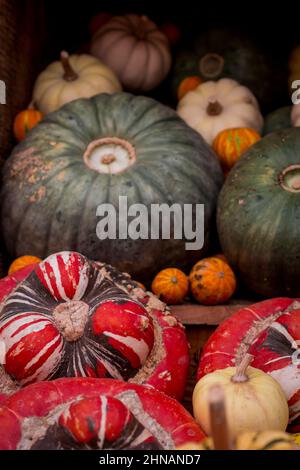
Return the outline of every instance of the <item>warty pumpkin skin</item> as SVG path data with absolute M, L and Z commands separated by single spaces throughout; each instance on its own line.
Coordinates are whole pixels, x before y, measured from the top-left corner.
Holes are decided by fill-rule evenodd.
M 300 371 L 299 364 L 300 352 L 299 348 L 300 340 L 300 299 L 284 298 L 273 298 L 243 308 L 222 323 L 210 337 L 202 351 L 197 374 L 197 380 L 206 375 L 219 370 L 239 365 L 247 352 L 254 356 L 251 366 L 270 374 L 281 386 L 289 405 L 290 431 L 295 432 L 300 432 Z
M 2 301 L 0 316 L 0 340 L 5 344 L 4 372 L 21 387 L 36 382 L 69 376 L 98 377 L 110 377 L 151 385 L 178 399 L 182 398 L 186 379 L 189 359 L 187 342 L 183 327 L 170 313 L 165 304 L 158 300 L 154 295 L 139 288 L 129 277 L 104 264 L 92 262 L 76 252 L 63 252 L 52 255 L 37 265 L 30 275 L 14 288 L 9 297 Z M 0 382 L 0 392 L 4 394 L 8 383 Z
M 96 214 L 99 204 L 110 203 L 116 208 L 118 219 L 119 196 L 127 196 L 128 207 L 135 203 L 144 203 L 150 214 L 151 204 L 192 204 L 205 203 L 205 245 L 207 244 L 210 221 L 216 205 L 217 194 L 222 183 L 222 173 L 217 157 L 200 136 L 183 122 L 174 111 L 149 98 L 120 93 L 113 95 L 102 94 L 87 100 L 78 100 L 47 116 L 14 151 L 11 157 L 6 162 L 3 175 L 2 204 L 2 228 L 7 247 L 13 258 L 29 253 L 43 259 L 51 253 L 66 250 L 77 251 L 90 258 L 107 262 L 141 280 L 152 278 L 154 273 L 168 265 L 181 267 L 187 262 L 199 259 L 199 251 L 185 251 L 185 240 L 117 239 L 99 240 L 96 231 L 100 218 Z M 95 147 L 104 152 L 102 161 L 94 160 Z M 102 162 L 107 153 L 116 159 Z
M 0 450 L 96 450 L 107 449 L 140 450 L 159 449 L 172 450 L 190 441 L 202 442 L 204 434 L 188 412 L 178 402 L 155 389 L 110 379 L 78 378 L 68 378 L 31 385 L 9 397 L 0 407 Z
M 300 215 L 300 157 L 297 149 L 300 144 L 300 129 L 292 128 L 286 130 L 273 133 L 259 141 L 244 154 L 228 175 L 219 197 L 217 219 L 218 231 L 222 248 L 229 262 L 239 275 L 247 287 L 257 293 L 269 297 L 281 295 L 296 296 L 300 295 L 300 286 L 299 282 L 300 270 L 300 247 L 299 243 L 300 231 L 299 219 Z

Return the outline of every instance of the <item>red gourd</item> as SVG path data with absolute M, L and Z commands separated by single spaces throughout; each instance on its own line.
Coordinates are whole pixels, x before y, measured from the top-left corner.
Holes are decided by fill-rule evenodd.
M 178 402 L 155 389 L 108 379 L 78 378 L 65 378 L 49 382 L 43 382 L 29 386 L 10 397 L 0 407 L 0 450 L 49 450 L 60 449 L 64 450 L 137 449 L 159 449 L 172 450 L 191 441 L 202 442 L 204 434 L 187 411 Z
M 36 267 L 18 286 L 15 278 L 7 278 L 6 284 L 0 285 L 0 298 L 4 296 L 0 313 L 0 340 L 5 344 L 5 355 L 3 367 L 5 371 L 5 377 L 16 382 L 17 386 L 24 386 L 36 382 L 69 376 L 98 377 L 107 377 L 151 385 L 178 399 L 182 398 L 187 374 L 188 362 L 188 345 L 183 327 L 170 313 L 165 304 L 161 302 L 152 294 L 141 289 L 126 275 L 105 264 L 93 262 L 76 252 L 62 252 L 50 256 Z M 0 380 L 0 393 L 7 394 L 5 381 Z M 14 289 L 9 298 L 5 297 L 10 289 Z M 1 294 L 2 289 L 6 292 Z
M 294 432 L 300 432 L 300 351 L 299 347 L 300 341 L 300 299 L 276 298 L 257 303 L 242 309 L 221 324 L 207 342 L 202 352 L 197 375 L 198 380 L 203 376 L 212 372 L 229 367 L 236 367 L 248 351 L 254 357 L 251 365 L 271 375 L 281 386 L 289 403 L 290 423 L 290 429 Z

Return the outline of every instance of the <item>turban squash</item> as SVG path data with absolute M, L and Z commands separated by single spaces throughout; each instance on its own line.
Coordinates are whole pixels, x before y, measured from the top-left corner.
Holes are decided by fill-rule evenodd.
M 277 298 L 263 301 L 240 310 L 220 325 L 210 338 L 202 351 L 198 371 L 198 379 L 205 375 L 215 371 L 229 367 L 233 367 L 240 363 L 247 351 L 254 356 L 252 366 L 269 374 L 281 385 L 289 404 L 290 422 L 290 427 L 293 432 L 300 431 L 300 351 L 299 347 L 300 341 L 300 302 L 294 299 L 284 298 Z
M 203 203 L 205 207 L 205 244 L 219 189 L 222 183 L 222 172 L 216 156 L 200 136 L 185 124 L 174 111 L 149 98 L 120 93 L 113 95 L 101 94 L 91 98 L 72 101 L 56 112 L 49 115 L 17 146 L 5 165 L 2 196 L 2 229 L 8 250 L 13 258 L 30 253 L 43 259 L 53 253 L 65 250 L 77 251 L 90 258 L 106 262 L 136 277 L 151 279 L 154 273 L 167 265 L 183 265 L 186 261 L 199 259 L 199 250 L 185 251 L 185 239 L 151 239 L 149 228 L 148 239 L 115 238 L 99 239 L 96 232 L 99 221 L 104 222 L 97 215 L 98 206 L 109 203 L 115 208 L 118 228 L 119 196 L 127 197 L 128 208 L 142 203 L 150 214 L 151 204 L 190 204 Z
M 188 365 L 188 345 L 183 327 L 169 312 L 165 305 L 149 292 L 147 293 L 126 275 L 120 273 L 110 266 L 90 261 L 78 253 L 70 252 L 62 252 L 53 255 L 37 265 L 23 281 L 17 284 L 22 274 L 20 270 L 0 286 L 0 290 L 4 290 L 0 316 L 0 339 L 5 348 L 5 355 L 0 386 L 0 394 L 10 394 L 12 387 L 12 381 L 18 386 L 24 386 L 39 381 L 71 376 L 96 377 L 111 377 L 117 379 L 150 385 L 181 400 L 183 395 Z M 15 289 L 7 296 L 9 288 Z M 31 269 L 27 267 L 24 276 Z
M 0 407 L 0 450 L 87 450 L 114 449 L 139 450 L 159 449 L 171 450 L 192 440 L 194 442 L 202 442 L 204 434 L 189 414 L 177 401 L 154 389 L 110 379 L 76 378 L 65 378 L 31 385 L 9 397 Z

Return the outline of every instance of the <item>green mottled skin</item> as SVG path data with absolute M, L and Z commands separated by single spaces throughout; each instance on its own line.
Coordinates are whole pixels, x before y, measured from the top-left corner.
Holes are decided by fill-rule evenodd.
M 170 109 L 149 98 L 139 97 L 124 93 L 112 95 L 101 94 L 89 100 L 78 100 L 47 116 L 15 149 L 4 168 L 2 196 L 2 230 L 9 251 L 12 256 L 27 254 L 43 257 L 60 250 L 76 250 L 91 258 L 111 263 L 120 269 L 145 278 L 149 277 L 162 266 L 173 264 L 183 265 L 191 255 L 193 259 L 199 257 L 199 252 L 185 252 L 184 240 L 136 240 L 111 240 L 99 241 L 96 235 L 96 226 L 100 219 L 96 215 L 96 207 L 102 203 L 112 203 L 118 206 L 118 195 L 128 196 L 128 204 L 141 202 L 147 205 L 154 203 L 204 203 L 207 232 L 222 180 L 221 170 L 216 156 L 199 135 L 190 128 Z M 136 149 L 137 162 L 122 173 L 112 175 L 100 174 L 86 166 L 82 157 L 89 143 L 95 139 L 114 136 L 128 140 Z
M 292 106 L 286 106 L 278 109 L 268 114 L 265 118 L 264 122 L 263 135 L 266 135 L 272 132 L 285 129 L 292 127 L 291 118 L 291 114 Z
M 219 234 L 222 247 L 231 264 L 238 272 L 244 283 L 255 292 L 269 297 L 283 295 L 292 296 L 300 296 L 300 192 L 292 193 L 285 190 L 280 186 L 278 176 L 289 165 L 300 164 L 300 128 L 292 128 L 287 130 L 275 132 L 265 137 L 249 149 L 241 158 L 233 168 L 229 174 L 219 196 L 217 220 Z

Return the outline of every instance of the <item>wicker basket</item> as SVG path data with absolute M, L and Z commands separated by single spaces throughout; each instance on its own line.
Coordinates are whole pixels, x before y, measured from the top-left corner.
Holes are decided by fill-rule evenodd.
M 38 68 L 39 60 L 42 56 L 42 51 L 44 36 L 43 30 L 45 25 L 44 8 L 44 3 L 38 0 L 0 0 L 0 79 L 4 81 L 6 86 L 6 104 L 0 104 L 0 165 L 7 158 L 13 144 L 12 132 L 11 131 L 14 118 L 17 112 L 29 103 L 33 80 Z

